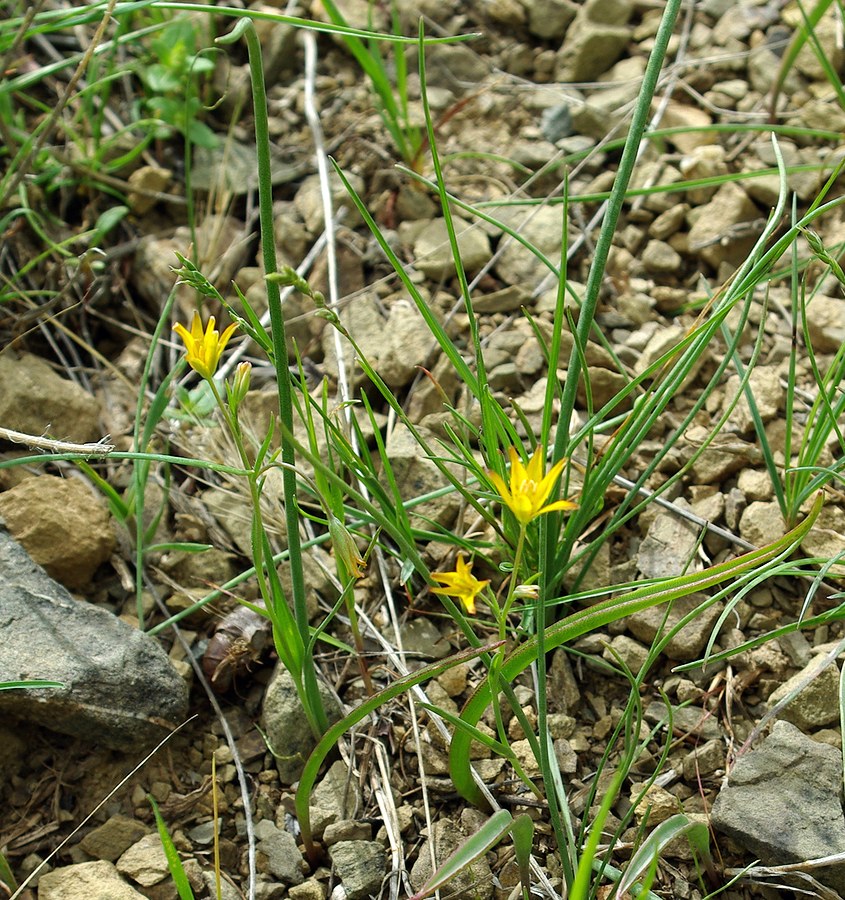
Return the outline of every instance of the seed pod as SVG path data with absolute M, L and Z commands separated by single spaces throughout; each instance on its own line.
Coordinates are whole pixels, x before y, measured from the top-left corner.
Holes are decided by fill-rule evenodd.
M 219 621 L 202 657 L 203 670 L 215 693 L 225 693 L 232 685 L 234 678 L 249 671 L 252 665 L 258 663 L 271 638 L 272 626 L 268 618 L 245 606 L 239 606 Z

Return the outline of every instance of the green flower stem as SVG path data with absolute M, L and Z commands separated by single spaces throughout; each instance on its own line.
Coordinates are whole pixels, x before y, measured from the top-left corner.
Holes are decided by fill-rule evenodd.
M 303 707 L 310 726 L 315 735 L 322 734 L 320 721 L 313 708 L 307 700 L 306 688 L 303 676 L 312 655 L 306 652 L 306 644 L 301 641 L 299 630 L 285 619 L 290 615 L 281 592 L 273 589 L 278 583 L 269 567 L 274 564 L 261 514 L 260 458 L 252 465 L 244 440 L 237 413 L 223 399 L 212 377 L 207 382 L 229 430 L 246 474 L 253 511 L 252 543 L 252 558 L 261 596 L 272 622 L 274 643 L 280 659 L 293 678 L 299 694 L 303 699 Z
M 232 33 L 235 37 L 243 35 L 247 42 L 253 96 L 258 170 L 258 185 L 262 257 L 265 275 L 271 275 L 277 272 L 272 206 L 273 202 L 267 105 L 260 44 L 254 25 L 250 20 L 242 18 Z M 298 508 L 296 500 L 297 480 L 293 467 L 295 462 L 294 448 L 288 441 L 282 441 L 283 487 L 294 617 L 299 630 L 301 644 L 307 647 L 310 635 L 302 561 Z M 280 421 L 288 433 L 292 433 L 294 424 L 290 377 L 287 365 L 287 344 L 279 284 L 268 278 L 266 284 L 278 393 Z M 304 706 L 313 717 L 312 728 L 318 738 L 327 730 L 328 722 L 319 691 L 313 657 L 303 658 L 302 678 Z
M 506 636 L 504 632 L 506 625 L 506 621 L 514 602 L 519 573 L 522 563 L 527 526 L 521 523 L 516 547 L 513 560 L 512 572 L 507 595 L 502 611 L 500 626 L 500 638 L 504 640 Z

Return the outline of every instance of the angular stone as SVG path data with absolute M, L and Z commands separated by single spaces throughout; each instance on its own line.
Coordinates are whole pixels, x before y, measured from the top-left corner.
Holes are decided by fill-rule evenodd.
M 627 26 L 633 6 L 630 0 L 587 0 L 581 7 L 574 21 L 567 31 L 564 42 L 558 54 L 557 80 L 580 82 L 593 80 L 606 71 L 617 61 L 631 37 L 631 30 Z
M 435 280 L 447 279 L 455 275 L 456 269 L 444 218 L 438 218 L 433 220 L 418 233 L 414 242 L 413 249 L 416 267 L 427 276 Z M 476 272 L 490 259 L 491 251 L 489 238 L 482 228 L 456 217 L 453 222 L 462 263 L 465 270 L 471 274 Z
M 699 254 L 701 258 L 716 270 L 723 261 L 737 267 L 746 259 L 756 239 L 754 234 L 743 234 L 742 227 L 756 221 L 762 217 L 760 212 L 742 188 L 732 182 L 721 187 L 711 201 L 697 211 L 697 217 L 689 232 L 688 243 L 690 252 Z
M 144 900 L 144 895 L 138 892 L 124 881 L 113 864 L 105 861 L 94 861 L 58 868 L 41 876 L 38 885 L 39 900 Z
M 0 355 L 0 423 L 3 427 L 35 436 L 46 435 L 53 438 L 77 442 L 91 442 L 101 438 L 99 422 L 99 405 L 96 399 L 75 383 L 60 377 L 45 361 L 31 354 L 23 354 L 17 358 L 12 352 L 5 352 Z
M 647 578 L 657 578 L 674 576 L 686 571 L 693 556 L 698 542 L 697 526 L 672 511 L 661 509 L 652 521 L 647 534 L 640 546 L 637 559 L 638 570 Z M 680 508 L 689 510 L 689 505 L 682 499 L 675 504 Z
M 839 749 L 811 740 L 788 722 L 776 722 L 770 735 L 758 748 L 746 753 L 735 762 L 728 781 L 713 806 L 712 821 L 715 828 L 744 846 L 765 865 L 778 865 L 845 853 L 845 822 L 842 811 L 842 758 Z M 845 892 L 845 864 L 839 863 L 813 871 L 814 876 L 840 893 Z
M 807 732 L 839 721 L 839 673 L 835 664 L 829 664 L 819 672 L 819 668 L 823 661 L 815 658 L 800 671 L 774 690 L 768 699 L 768 705 L 771 709 L 800 687 L 803 682 L 810 680 L 779 714 L 780 718 Z
M 807 321 L 810 341 L 815 352 L 820 353 L 829 353 L 836 352 L 845 341 L 845 299 L 821 295 L 815 295 L 807 305 Z
M 648 272 L 655 274 L 674 274 L 680 270 L 683 260 L 679 253 L 670 245 L 662 241 L 650 240 L 644 249 L 641 256 L 642 262 Z
M 649 644 L 656 638 L 659 629 L 665 634 L 674 629 L 681 620 L 699 607 L 707 598 L 700 593 L 676 599 L 667 609 L 665 604 L 658 605 L 629 616 L 626 620 L 628 630 L 638 639 Z M 714 603 L 697 613 L 669 642 L 663 652 L 668 658 L 676 660 L 693 660 L 698 656 L 704 647 L 723 608 L 722 603 Z
M 159 883 L 169 876 L 169 868 L 168 863 L 159 834 L 157 832 L 146 835 L 126 850 L 116 862 L 116 867 L 120 873 L 127 876 L 143 887 L 150 887 Z
M 777 416 L 781 403 L 785 396 L 785 388 L 781 386 L 778 368 L 774 366 L 757 366 L 752 370 L 746 390 L 750 389 L 755 402 L 755 406 L 762 422 L 767 423 Z M 730 415 L 728 421 L 732 427 L 731 430 L 741 434 L 747 434 L 753 431 L 754 423 L 746 395 L 745 389 Z M 739 388 L 740 380 L 739 375 L 732 375 L 727 382 L 725 392 L 725 403 L 731 403 Z
M 372 895 L 379 894 L 386 870 L 385 850 L 383 846 L 376 841 L 340 841 L 331 847 L 329 852 L 336 872 L 339 876 L 349 900 L 365 900 Z
M 84 837 L 80 843 L 80 847 L 85 853 L 98 859 L 113 862 L 131 846 L 149 832 L 149 828 L 140 821 L 118 814 L 111 817 Z
M 0 626 L 0 681 L 37 678 L 58 681 L 65 687 L 56 689 L 28 689 L 0 692 L 0 712 L 115 749 L 133 752 L 163 739 L 187 714 L 187 688 L 157 641 L 122 621 L 106 610 L 74 599 L 47 575 L 4 530 L 0 528 L 0 608 L 4 612 Z
M 740 534 L 743 538 L 758 547 L 763 546 L 782 537 L 785 532 L 783 518 L 778 503 L 772 502 L 754 501 L 747 506 L 741 515 L 739 528 Z
M 304 880 L 303 869 L 303 859 L 293 836 L 288 832 L 278 828 L 273 822 L 265 819 L 255 824 L 255 834 L 258 841 L 257 850 L 266 857 L 266 867 L 269 872 L 285 884 L 289 886 L 299 884 Z
M 450 883 L 450 900 L 491 900 L 493 892 L 492 874 L 486 856 L 478 856 L 471 864 L 460 871 Z M 433 836 L 436 862 L 438 866 L 445 862 L 458 847 L 465 843 L 467 836 L 449 819 L 443 818 L 435 822 Z M 421 889 L 433 873 L 430 853 L 421 853 L 414 864 L 410 874 L 411 883 L 417 891 Z
M 349 818 L 359 806 L 361 800 L 359 784 L 354 779 L 350 780 L 348 765 L 339 759 L 331 766 L 315 789 L 311 799 L 310 809 L 312 828 L 315 837 L 321 837 L 327 826 Z
M 115 549 L 116 540 L 106 505 L 92 488 L 76 479 L 65 479 L 53 476 L 28 477 L 0 496 L 0 514 L 9 532 L 25 549 L 33 560 L 44 568 L 48 574 L 70 589 L 79 589 L 89 584 L 97 568 L 107 560 Z
M 306 761 L 317 742 L 307 720 L 302 702 L 298 695 L 293 677 L 280 663 L 265 692 L 262 714 L 269 747 L 275 756 L 276 765 L 282 784 L 291 784 L 299 779 Z M 321 681 L 319 687 L 325 710 L 330 722 L 340 719 L 340 710 L 336 698 Z
M 533 0 L 527 5 L 528 15 L 528 26 L 531 33 L 545 40 L 560 39 L 564 37 L 567 28 L 576 15 L 577 5 L 571 0 Z

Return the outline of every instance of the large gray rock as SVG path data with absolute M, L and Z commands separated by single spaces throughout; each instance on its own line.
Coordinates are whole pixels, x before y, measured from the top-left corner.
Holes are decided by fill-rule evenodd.
M 59 732 L 82 737 L 93 744 L 128 751 L 160 741 L 187 716 L 187 685 L 178 675 L 158 642 L 101 608 L 75 600 L 62 586 L 52 580 L 4 530 L 0 530 L 0 680 L 47 679 L 65 684 L 61 689 L 25 689 L 0 692 L 0 713 L 42 725 Z
M 845 853 L 845 821 L 842 810 L 842 758 L 839 749 L 812 740 L 789 723 L 777 721 L 770 736 L 756 749 L 739 758 L 732 769 L 729 779 L 713 806 L 712 821 L 715 828 L 738 842 L 767 865 L 779 865 Z M 813 870 L 814 876 L 840 893 L 845 892 L 845 863 Z

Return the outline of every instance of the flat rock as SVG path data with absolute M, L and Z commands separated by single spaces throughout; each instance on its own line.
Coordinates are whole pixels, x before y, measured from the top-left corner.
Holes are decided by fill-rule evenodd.
M 111 817 L 84 837 L 80 843 L 81 849 L 90 856 L 103 860 L 114 862 L 130 847 L 135 844 L 143 837 L 149 833 L 149 828 L 141 822 L 124 815 L 117 814 Z
M 23 354 L 17 358 L 11 351 L 0 354 L 0 385 L 4 386 L 0 394 L 0 422 L 6 428 L 37 436 L 46 435 L 58 439 L 79 442 L 95 441 L 101 437 L 99 421 L 99 406 L 96 399 L 75 383 L 62 378 L 43 360 L 31 354 Z
M 845 299 L 820 295 L 813 297 L 807 305 L 807 322 L 810 340 L 814 351 L 823 353 L 836 352 L 845 340 Z
M 361 803 L 361 792 L 357 780 L 350 778 L 349 767 L 343 760 L 335 761 L 315 788 L 311 798 L 310 811 L 312 830 L 316 838 L 321 837 L 328 826 L 350 818 Z
M 767 423 L 776 417 L 785 394 L 785 388 L 781 386 L 779 370 L 774 366 L 755 366 L 750 375 L 748 385 L 753 396 L 757 411 L 763 423 Z M 753 431 L 754 422 L 744 390 L 739 401 L 731 412 L 728 421 L 731 430 L 743 434 L 749 434 Z M 732 401 L 740 385 L 739 375 L 732 375 L 727 381 L 725 393 L 726 404 Z
M 528 14 L 528 27 L 531 33 L 543 39 L 560 39 L 564 37 L 567 28 L 576 15 L 578 5 L 571 0 L 532 0 L 525 3 Z
M 682 258 L 672 246 L 665 242 L 657 240 L 650 240 L 642 252 L 642 262 L 648 272 L 658 275 L 673 274 L 680 270 L 683 262 Z
M 187 688 L 157 641 L 130 626 L 106 610 L 72 598 L 66 589 L 51 579 L 4 530 L 0 528 L 0 608 L 4 612 L 0 624 L 0 681 L 34 678 L 54 680 L 66 685 L 60 689 L 25 689 L 0 693 L 0 712 L 118 750 L 134 751 L 164 739 L 187 715 Z
M 144 896 L 124 881 L 113 864 L 106 861 L 93 861 L 59 868 L 40 876 L 38 887 L 38 900 L 144 900 Z
M 156 832 L 145 835 L 125 851 L 116 862 L 116 867 L 120 873 L 127 876 L 143 887 L 150 887 L 163 881 L 170 874 L 167 860 L 159 834 Z
M 742 188 L 733 183 L 726 183 L 718 191 L 711 201 L 697 211 L 697 217 L 689 232 L 688 245 L 691 252 L 699 254 L 701 258 L 716 270 L 723 261 L 738 267 L 746 258 L 757 238 L 752 235 L 743 236 L 738 227 L 759 219 L 760 212 Z
M 700 593 L 676 599 L 668 608 L 664 603 L 631 615 L 626 620 L 628 629 L 636 638 L 649 644 L 654 640 L 659 630 L 663 635 L 674 629 L 682 619 L 699 607 L 706 597 Z M 704 647 L 723 608 L 722 603 L 715 603 L 698 613 L 672 637 L 663 652 L 669 659 L 682 660 L 693 660 L 698 656 Z
M 661 509 L 652 522 L 646 536 L 640 546 L 637 558 L 638 569 L 647 578 L 658 578 L 676 576 L 686 571 L 695 554 L 695 549 L 698 541 L 697 526 L 671 511 Z M 688 510 L 690 505 L 681 499 L 676 502 L 677 506 Z
M 408 502 L 442 488 L 446 481 L 436 464 L 422 453 L 419 444 L 404 425 L 397 425 L 390 433 L 386 442 L 386 451 L 403 499 Z M 413 523 L 417 517 L 424 517 L 446 527 L 453 522 L 461 504 L 460 499 L 455 492 L 424 501 L 407 509 Z M 427 428 L 421 427 L 417 430 L 431 446 L 436 446 L 436 435 Z
M 45 475 L 27 478 L 0 495 L 0 514 L 9 532 L 24 548 L 33 560 L 44 568 L 49 575 L 70 589 L 79 589 L 89 584 L 97 568 L 107 560 L 115 549 L 116 539 L 105 503 L 90 487 L 78 480 Z
M 559 263 L 562 231 L 562 206 L 545 206 L 528 210 L 503 208 L 496 211 L 496 218 L 513 229 L 549 258 L 555 264 Z M 531 290 L 550 272 L 549 268 L 525 246 L 504 233 L 500 241 L 499 252 L 495 267 L 496 273 L 505 284 Z
M 303 859 L 293 836 L 288 832 L 278 828 L 273 822 L 265 819 L 258 822 L 255 827 L 255 835 L 258 840 L 257 849 L 266 859 L 266 870 L 288 886 L 299 884 L 304 880 L 303 869 Z
M 712 821 L 715 828 L 738 842 L 766 865 L 781 865 L 845 852 L 845 821 L 842 810 L 842 758 L 839 749 L 812 740 L 788 722 L 776 722 L 771 734 L 758 748 L 747 753 L 737 760 L 713 807 Z M 840 893 L 845 892 L 845 863 L 813 870 L 814 876 Z
M 741 516 L 739 528 L 740 534 L 744 539 L 759 547 L 772 542 L 782 537 L 785 532 L 784 522 L 779 505 L 775 502 L 754 501 L 746 507 Z
M 486 858 L 483 854 L 458 873 L 450 882 L 450 900 L 489 900 L 493 895 L 492 873 Z M 467 837 L 450 819 L 444 818 L 434 822 L 433 835 L 436 862 L 438 866 L 445 862 L 454 851 L 466 841 Z M 427 852 L 420 854 L 413 866 L 410 875 L 410 882 L 416 890 L 420 890 L 432 875 L 431 855 Z
M 568 28 L 564 42 L 558 54 L 558 63 L 555 75 L 558 82 L 581 82 L 593 80 L 606 71 L 617 61 L 631 37 L 631 31 L 627 24 L 633 6 L 629 0 L 588 0 L 581 7 L 573 23 Z

